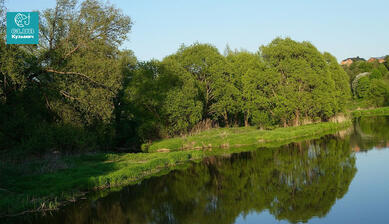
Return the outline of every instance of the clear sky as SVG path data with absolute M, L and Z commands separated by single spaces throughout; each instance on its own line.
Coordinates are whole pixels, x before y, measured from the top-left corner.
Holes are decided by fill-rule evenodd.
M 379 0 L 372 1 L 364 0 L 271 0 L 263 1 L 235 0 L 188 0 L 184 1 L 176 0 L 110 0 L 109 2 L 122 9 L 124 13 L 130 16 L 134 23 L 129 39 L 122 48 L 132 49 L 140 60 L 159 59 L 175 52 L 182 43 L 188 45 L 194 42 L 210 43 L 216 46 L 222 54 L 227 43 L 232 49 L 245 49 L 251 51 L 256 51 L 260 45 L 267 44 L 277 36 L 288 37 L 300 41 L 306 40 L 311 42 L 321 51 L 331 52 L 339 60 L 349 57 L 359 56 L 365 58 L 389 54 L 389 0 Z M 7 11 L 20 11 L 41 10 L 55 5 L 55 0 L 6 0 Z

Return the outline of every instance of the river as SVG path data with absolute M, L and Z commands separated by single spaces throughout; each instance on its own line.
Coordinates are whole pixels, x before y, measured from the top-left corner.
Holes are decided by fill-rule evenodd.
M 73 223 L 182 223 L 186 224 L 205 223 L 217 224 L 238 223 L 297 223 L 301 222 L 320 223 L 389 223 L 389 116 L 355 118 L 353 126 L 346 130 L 314 140 L 309 140 L 290 144 L 276 148 L 262 148 L 249 152 L 207 158 L 200 162 L 191 164 L 188 168 L 173 171 L 165 175 L 147 179 L 138 184 L 126 187 L 116 191 L 95 193 L 84 199 L 52 213 L 38 214 L 18 218 L 16 222 L 27 223 Z

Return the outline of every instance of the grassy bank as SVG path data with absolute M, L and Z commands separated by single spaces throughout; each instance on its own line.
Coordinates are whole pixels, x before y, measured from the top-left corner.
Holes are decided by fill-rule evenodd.
M 269 143 L 272 143 L 278 141 L 292 140 L 296 138 L 315 136 L 321 133 L 330 132 L 338 129 L 348 123 L 337 123 L 328 122 L 324 123 L 319 123 L 295 127 L 277 128 L 273 130 L 260 130 L 254 127 L 217 128 L 208 130 L 195 135 L 166 139 L 149 144 L 142 145 L 142 149 L 146 152 L 160 152 L 184 150 L 192 149 L 219 148 L 240 147 L 244 145 L 250 145 L 265 146 Z
M 356 117 L 363 116 L 372 116 L 385 115 L 389 115 L 389 107 L 383 107 L 379 108 L 369 109 L 360 110 L 356 110 L 352 112 L 352 116 Z
M 36 161 L 19 168 L 10 164 L 2 164 L 1 170 L 0 211 L 0 216 L 19 213 L 25 211 L 29 211 L 52 210 L 64 203 L 73 201 L 87 191 L 125 185 L 134 183 L 146 177 L 156 174 L 162 170 L 166 171 L 175 167 L 179 164 L 188 160 L 200 158 L 200 152 L 178 152 L 177 153 L 161 154 L 154 153 L 124 154 L 106 154 L 102 153 L 78 156 L 69 156 L 52 159 L 47 159 L 42 162 Z
M 223 128 L 211 130 L 189 137 L 164 140 L 151 145 L 148 149 L 169 148 L 173 151 L 166 153 L 111 154 L 93 154 L 78 156 L 62 156 L 36 160 L 22 166 L 16 166 L 5 163 L 0 164 L 0 179 L 2 180 L 0 188 L 0 216 L 55 209 L 59 206 L 73 201 L 89 191 L 123 186 L 136 183 L 142 179 L 168 172 L 173 169 L 177 169 L 187 165 L 189 161 L 200 161 L 203 157 L 253 150 L 263 146 L 268 147 L 275 147 L 292 142 L 307 139 L 317 138 L 344 128 L 348 126 L 350 122 L 342 123 L 320 123 L 297 127 L 281 128 L 269 131 L 262 131 L 251 127 L 247 128 L 235 128 L 227 129 Z M 193 142 L 192 149 L 180 150 L 187 142 Z M 209 148 L 209 143 L 213 146 L 222 146 L 225 148 Z

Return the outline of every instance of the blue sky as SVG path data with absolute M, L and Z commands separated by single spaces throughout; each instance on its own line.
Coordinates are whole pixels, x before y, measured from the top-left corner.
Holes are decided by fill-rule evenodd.
M 134 25 L 128 40 L 122 47 L 133 50 L 140 60 L 159 59 L 175 52 L 182 43 L 188 45 L 194 42 L 210 43 L 216 46 L 223 53 L 227 43 L 232 49 L 245 49 L 251 51 L 256 51 L 260 45 L 267 44 L 277 36 L 288 37 L 300 41 L 306 40 L 311 42 L 321 51 L 331 52 L 339 60 L 349 57 L 359 56 L 367 58 L 389 54 L 389 0 L 370 1 L 364 0 L 337 0 L 316 1 L 312 0 L 280 0 L 254 1 L 242 0 L 238 1 L 226 0 L 193 0 L 189 1 L 169 0 L 110 0 L 109 2 L 120 8 L 133 19 Z M 6 5 L 9 11 L 19 11 L 42 10 L 55 5 L 55 0 L 6 0 Z

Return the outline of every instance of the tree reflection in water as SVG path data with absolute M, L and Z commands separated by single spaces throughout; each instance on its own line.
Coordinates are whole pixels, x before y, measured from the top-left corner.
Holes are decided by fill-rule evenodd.
M 214 224 L 233 223 L 240 215 L 244 216 L 251 212 L 261 213 L 266 210 L 278 220 L 286 220 L 293 223 L 301 221 L 306 222 L 315 217 L 325 217 L 337 200 L 341 198 L 347 193 L 350 184 L 357 171 L 355 151 L 364 151 L 376 148 L 388 147 L 389 133 L 389 116 L 386 117 L 375 117 L 357 118 L 349 130 L 315 140 L 290 144 L 279 148 L 267 149 L 263 148 L 250 152 L 207 158 L 202 162 L 194 164 L 187 169 L 174 171 L 167 175 L 148 179 L 137 185 L 127 187 L 120 191 L 103 196 L 99 195 L 99 199 L 80 202 L 61 210 L 52 216 L 38 217 L 34 220 L 26 220 L 40 223 L 188 223 L 210 223 Z
M 357 152 L 362 151 L 367 151 L 373 148 L 379 149 L 388 148 L 389 146 L 389 116 L 378 116 L 376 117 L 362 117 L 356 118 L 353 124 L 353 128 L 350 138 L 352 149 Z
M 317 140 L 291 144 L 275 149 L 261 149 L 251 152 L 208 158 L 201 163 L 195 164 L 188 169 L 176 171 L 164 176 L 145 180 L 140 184 L 128 187 L 98 200 L 79 203 L 62 210 L 54 216 L 49 216 L 39 221 L 50 223 L 62 222 L 73 223 L 233 223 L 238 216 L 247 214 L 253 211 L 259 213 L 267 209 L 278 220 L 284 219 L 292 222 L 307 221 L 313 217 L 323 217 L 328 213 L 336 200 L 344 196 L 356 172 L 354 153 L 350 149 L 350 143 L 349 139 L 341 140 L 334 136 L 328 136 Z

